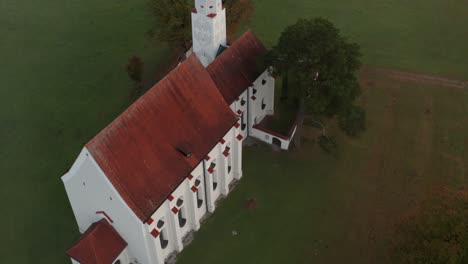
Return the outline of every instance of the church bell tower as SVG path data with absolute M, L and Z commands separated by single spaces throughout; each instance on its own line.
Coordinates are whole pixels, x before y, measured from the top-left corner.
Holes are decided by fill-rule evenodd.
M 196 53 L 198 58 L 205 67 L 209 65 L 214 60 L 221 45 L 226 47 L 226 10 L 222 4 L 222 0 L 195 0 L 195 7 L 192 11 L 192 28 L 193 48 L 193 52 Z

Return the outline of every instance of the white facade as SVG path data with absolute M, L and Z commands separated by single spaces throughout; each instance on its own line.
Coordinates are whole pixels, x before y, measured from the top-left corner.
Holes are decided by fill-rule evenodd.
M 70 170 L 62 177 L 68 197 L 80 231 L 82 234 L 94 223 L 105 217 L 111 223 L 114 228 L 128 244 L 128 249 L 141 263 L 155 263 L 150 261 L 150 255 L 145 240 L 146 232 L 142 222 L 127 205 L 114 187 L 105 175 L 86 148 L 84 148 Z
M 193 52 L 196 53 L 201 63 L 206 67 L 214 60 L 219 49 L 220 45 L 227 46 L 226 33 L 226 11 L 223 6 L 221 0 L 195 0 L 195 7 L 192 13 L 192 25 L 193 47 Z
M 275 79 L 271 75 L 267 69 L 254 81 L 253 85 L 248 88 L 249 102 L 248 121 L 249 135 L 253 136 L 253 126 L 257 125 L 263 120 L 265 116 L 274 114 L 274 99 Z
M 62 178 L 68 196 L 81 233 L 85 232 L 89 226 L 105 217 L 128 244 L 126 248 L 117 259 L 121 259 L 122 263 L 130 263 L 128 262 L 163 264 L 165 259 L 173 252 L 179 252 L 183 250 L 183 239 L 189 232 L 198 230 L 200 226 L 200 221 L 207 211 L 213 212 L 215 208 L 215 201 L 229 193 L 229 184 L 235 179 L 239 179 L 242 175 L 241 163 L 242 153 L 242 141 L 235 137 L 239 134 L 239 128 L 233 127 L 211 151 L 208 155 L 172 193 L 154 213 L 148 222 L 144 224 L 127 205 L 105 175 L 86 148 L 83 149 L 74 165 Z M 209 169 L 213 163 L 217 164 L 213 169 Z M 73 258 L 72 263 L 78 263 Z

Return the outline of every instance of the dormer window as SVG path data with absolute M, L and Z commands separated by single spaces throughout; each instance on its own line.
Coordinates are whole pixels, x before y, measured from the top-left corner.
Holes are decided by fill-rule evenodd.
M 190 148 L 186 145 L 178 145 L 176 148 L 179 152 L 187 158 L 189 158 L 191 156 L 191 152 Z

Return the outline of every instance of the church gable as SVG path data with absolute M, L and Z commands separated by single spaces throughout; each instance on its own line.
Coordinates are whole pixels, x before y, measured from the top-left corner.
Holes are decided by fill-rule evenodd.
M 138 100 L 86 145 L 93 157 L 125 201 L 142 221 L 147 220 L 167 197 L 188 175 L 225 134 L 231 129 L 237 118 L 227 105 L 207 72 L 195 56 L 191 56 Z
M 257 62 L 261 57 L 265 55 L 267 51 L 265 47 L 262 43 L 251 30 L 250 30 L 245 33 L 226 50 L 219 55 L 214 62 L 209 65 L 207 69 L 211 77 L 218 87 L 226 102 L 230 105 L 254 82 L 261 73 L 257 68 Z

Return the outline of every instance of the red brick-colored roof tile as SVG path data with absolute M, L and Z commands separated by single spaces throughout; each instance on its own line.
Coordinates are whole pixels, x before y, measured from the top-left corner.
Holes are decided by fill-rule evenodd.
M 211 63 L 207 68 L 210 75 L 218 87 L 226 102 L 230 105 L 256 80 L 261 73 L 257 70 L 258 59 L 265 55 L 267 51 L 265 47 L 259 39 L 254 34 L 251 30 L 250 30 L 245 33 Z
M 238 119 L 223 99 L 216 86 L 203 66 L 193 54 L 183 63 L 176 68 L 125 111 L 86 145 L 95 160 L 128 205 L 142 221 L 148 219 L 153 213 L 198 164 L 229 130 Z M 176 148 L 182 145 L 190 150 L 191 154 L 188 158 L 180 153 Z
M 69 256 L 80 263 L 93 264 L 110 264 L 118 257 L 127 246 L 126 242 L 117 232 L 105 219 L 101 219 L 101 220 L 93 224 L 82 234 L 80 238 L 73 247 L 66 251 Z

